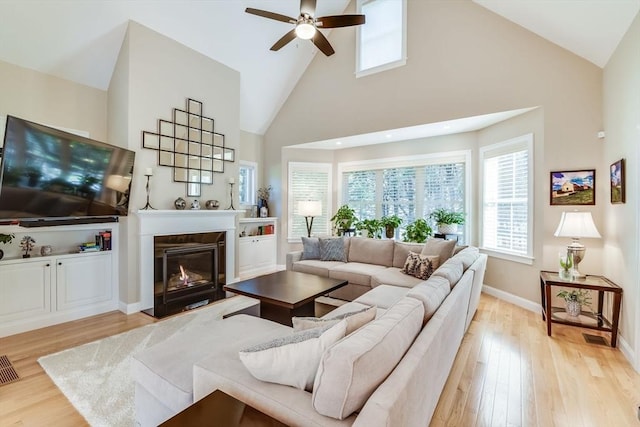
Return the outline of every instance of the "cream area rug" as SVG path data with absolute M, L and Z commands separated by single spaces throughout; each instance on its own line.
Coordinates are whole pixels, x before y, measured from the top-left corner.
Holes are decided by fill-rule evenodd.
M 134 383 L 130 373 L 130 362 L 132 356 L 164 340 L 198 326 L 209 322 L 221 320 L 225 314 L 233 313 L 256 305 L 259 301 L 238 295 L 233 297 L 190 312 L 106 338 L 42 357 L 38 361 L 48 375 L 67 398 L 91 426 L 134 426 Z

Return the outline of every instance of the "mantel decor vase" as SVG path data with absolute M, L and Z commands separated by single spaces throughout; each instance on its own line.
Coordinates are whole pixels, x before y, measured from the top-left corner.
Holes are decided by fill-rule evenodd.
M 259 210 L 259 215 L 261 218 L 265 218 L 269 216 L 267 200 L 261 199 L 260 198 L 258 202 Z

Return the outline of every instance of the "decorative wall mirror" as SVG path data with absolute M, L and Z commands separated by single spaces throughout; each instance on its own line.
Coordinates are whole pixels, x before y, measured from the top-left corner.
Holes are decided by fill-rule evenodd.
M 174 168 L 172 179 L 176 182 L 183 182 L 187 184 L 187 196 L 196 197 L 201 196 L 201 184 L 213 185 L 213 173 L 224 173 L 224 162 L 235 162 L 235 149 L 225 147 L 225 135 L 215 131 L 213 118 L 203 116 L 203 102 L 187 98 L 186 110 L 174 108 L 172 117 L 173 121 L 159 119 L 157 132 L 142 131 L 142 142 L 143 148 L 156 150 L 158 154 L 158 165 Z

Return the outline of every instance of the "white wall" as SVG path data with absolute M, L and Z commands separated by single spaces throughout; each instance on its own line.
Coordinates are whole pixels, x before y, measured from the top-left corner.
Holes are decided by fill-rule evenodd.
M 130 22 L 109 89 L 109 128 L 112 133 L 122 135 L 126 133 L 127 147 L 137 152 L 129 209 L 134 212 L 144 206 L 146 199 L 144 169 L 151 166 L 155 171 L 151 181 L 151 205 L 158 209 L 174 209 L 174 199 L 182 197 L 190 201 L 195 197 L 186 198 L 186 184 L 173 182 L 172 168 L 157 165 L 157 151 L 142 148 L 142 130 L 156 132 L 158 119 L 172 120 L 173 108 L 185 109 L 187 97 L 203 102 L 203 115 L 215 119 L 215 131 L 225 135 L 225 146 L 236 149 L 236 159 L 240 142 L 239 119 L 239 73 L 209 58 L 135 22 Z M 127 230 L 121 238 L 127 241 L 128 257 L 121 266 L 127 279 L 121 282 L 121 303 L 134 304 L 139 301 L 138 263 L 148 261 L 137 259 L 137 246 L 138 238 L 134 215 L 127 219 Z M 237 179 L 238 164 L 237 160 L 233 163 L 225 162 L 225 174 L 214 173 L 214 185 L 203 185 L 201 200 L 217 199 L 223 207 L 229 204 L 228 178 L 232 176 Z M 236 193 L 234 205 L 238 206 Z
M 640 191 L 640 15 L 638 15 L 605 68 L 603 80 L 604 104 L 604 129 L 607 137 L 602 142 L 604 154 L 600 162 L 601 167 L 607 171 L 610 164 L 622 158 L 626 159 L 626 203 L 613 205 L 609 201 L 609 191 L 604 192 L 602 202 L 605 207 L 604 235 L 604 274 L 622 287 L 624 291 L 621 325 L 623 351 L 630 355 L 635 353 L 635 369 L 640 371 L 640 203 L 638 196 Z
M 540 107 L 526 126 L 514 125 L 498 126 L 479 136 L 485 144 L 519 130 L 537 133 L 535 192 L 537 206 L 534 251 L 537 258 L 533 268 L 522 264 L 491 261 L 495 266 L 487 276 L 494 288 L 510 292 L 533 303 L 540 303 L 537 269 L 555 267 L 559 247 L 567 243 L 552 237 L 563 208 L 548 206 L 549 171 L 596 168 L 598 177 L 608 176 L 601 164 L 602 144 L 595 134 L 602 129 L 602 69 L 469 1 L 408 1 L 408 57 L 406 66 L 359 79 L 355 79 L 355 30 L 347 28 L 332 32 L 329 38 L 337 53 L 330 57 L 316 56 L 265 135 L 266 177 L 274 187 L 276 213 L 286 226 L 286 166 L 283 161 L 281 148 L 301 143 L 529 107 Z M 597 181 L 597 205 L 584 208 L 593 213 L 597 225 L 602 225 L 607 179 Z M 600 258 L 602 242 L 590 243 L 586 263 Z M 371 156 L 383 157 L 388 154 L 380 147 L 374 146 L 367 149 Z M 591 273 L 603 273 L 597 263 L 584 270 Z M 346 12 L 355 11 L 353 1 Z M 281 238 L 287 235 L 283 225 Z

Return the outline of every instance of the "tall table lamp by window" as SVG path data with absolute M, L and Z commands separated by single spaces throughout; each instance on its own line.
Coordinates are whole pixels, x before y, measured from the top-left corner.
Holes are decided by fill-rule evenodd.
M 298 214 L 305 217 L 308 237 L 311 237 L 311 233 L 313 224 L 314 217 L 321 216 L 322 214 L 322 205 L 321 201 L 298 201 Z
M 567 254 L 571 254 L 573 258 L 572 276 L 580 278 L 586 276 L 578 270 L 578 265 L 584 257 L 586 250 L 585 246 L 579 241 L 579 238 L 602 238 L 594 223 L 590 212 L 563 212 L 560 222 L 554 234 L 557 237 L 571 237 L 573 242 L 567 246 Z

